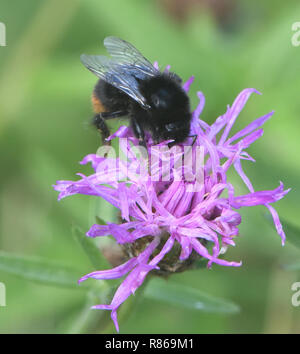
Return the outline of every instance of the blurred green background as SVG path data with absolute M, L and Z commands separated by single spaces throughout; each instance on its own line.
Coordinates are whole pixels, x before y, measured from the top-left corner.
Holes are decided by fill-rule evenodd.
M 237 121 L 235 131 L 256 118 L 274 109 L 276 114 L 265 124 L 265 135 L 248 150 L 256 160 L 256 164 L 244 163 L 244 168 L 257 190 L 276 188 L 280 180 L 293 190 L 275 206 L 281 216 L 300 227 L 299 209 L 300 162 L 299 157 L 300 99 L 300 47 L 291 46 L 292 24 L 300 20 L 300 5 L 298 0 L 235 1 L 185 0 L 180 1 L 120 0 L 107 1 L 101 0 L 26 0 L 0 3 L 0 21 L 7 25 L 7 47 L 0 47 L 0 249 L 20 255 L 36 256 L 67 265 L 76 270 L 78 277 L 95 270 L 80 246 L 72 236 L 71 227 L 74 223 L 86 231 L 94 221 L 95 200 L 87 196 L 74 196 L 57 203 L 57 193 L 50 187 L 59 179 L 76 179 L 75 172 L 91 173 L 90 166 L 79 166 L 78 162 L 87 154 L 95 152 L 99 144 L 99 135 L 88 125 L 92 115 L 90 97 L 96 78 L 83 67 L 79 60 L 80 54 L 104 54 L 103 38 L 111 34 L 130 41 L 151 61 L 157 60 L 162 67 L 168 64 L 185 80 L 195 74 L 190 97 L 194 108 L 197 102 L 196 91 L 201 90 L 206 96 L 206 105 L 201 118 L 211 123 L 221 114 L 243 88 L 253 87 L 262 92 L 262 96 L 252 96 Z M 283 248 L 275 229 L 263 218 L 264 208 L 256 207 L 242 210 L 243 221 L 236 247 L 229 250 L 226 259 L 244 262 L 239 269 L 215 266 L 210 270 L 195 270 L 173 276 L 170 281 L 204 291 L 209 294 L 229 300 L 239 305 L 242 311 L 231 315 L 204 313 L 142 297 L 130 316 L 125 316 L 121 324 L 121 333 L 300 333 L 300 308 L 291 305 L 291 285 L 300 279 L 299 271 L 286 271 L 284 265 L 299 261 L 299 249 L 288 243 Z M 101 332 L 101 321 L 107 321 L 109 314 L 102 315 L 100 311 L 85 311 L 88 303 L 86 292 L 76 287 L 55 287 L 32 282 L 0 270 L 0 281 L 6 285 L 6 307 L 0 307 L 0 333 L 50 333 Z M 116 212 L 104 204 L 97 204 L 99 215 L 106 220 L 113 220 Z M 247 193 L 246 189 L 233 172 L 232 179 L 239 192 Z

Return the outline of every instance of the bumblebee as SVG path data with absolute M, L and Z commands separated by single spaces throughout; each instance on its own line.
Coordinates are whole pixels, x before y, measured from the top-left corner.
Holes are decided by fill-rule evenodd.
M 110 36 L 104 39 L 104 45 L 111 57 L 88 55 L 83 54 L 80 58 L 85 67 L 99 78 L 92 95 L 93 108 L 95 113 L 93 123 L 101 133 L 103 141 L 110 135 L 106 120 L 121 117 L 128 117 L 130 121 L 130 126 L 142 145 L 146 146 L 145 131 L 149 132 L 155 144 L 171 138 L 176 144 L 182 142 L 189 136 L 191 117 L 189 98 L 181 86 L 182 81 L 174 72 L 161 72 L 153 65 L 131 44 L 119 38 Z

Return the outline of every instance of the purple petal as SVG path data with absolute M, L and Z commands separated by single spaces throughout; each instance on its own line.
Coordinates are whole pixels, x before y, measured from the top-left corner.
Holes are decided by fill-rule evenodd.
M 230 108 L 228 104 L 227 109 L 227 111 L 221 116 L 218 117 L 215 122 L 211 125 L 211 129 L 208 135 L 209 140 L 210 139 L 213 139 L 222 129 L 226 124 L 229 118 L 230 112 Z
M 115 327 L 118 333 L 119 331 L 119 327 L 117 318 L 117 314 L 116 309 L 112 309 L 114 308 L 110 305 L 94 305 L 96 306 L 92 306 L 91 309 L 95 309 L 108 310 L 112 310 L 111 315 L 111 317 L 114 323 Z
M 241 140 L 240 140 L 239 144 L 241 144 L 244 149 L 248 148 L 253 142 L 260 138 L 263 134 L 263 129 L 258 129 L 260 130 L 255 131 L 252 133 L 248 135 Z
M 121 225 L 112 223 L 109 223 L 109 227 L 110 233 L 115 239 L 117 242 L 121 244 L 134 242 L 135 240 L 131 233 L 125 230 Z
M 252 194 L 254 191 L 254 189 L 250 180 L 244 172 L 242 168 L 240 160 L 236 160 L 234 163 L 234 167 L 239 175 L 250 191 Z
M 111 223 L 107 224 L 109 225 L 104 225 L 94 224 L 86 234 L 89 237 L 91 237 L 106 236 L 111 235 L 111 234 L 113 227 L 110 225 L 114 225 Z M 120 227 L 125 231 L 131 228 L 134 228 L 140 225 L 140 222 L 138 221 L 134 221 L 132 222 L 125 223 L 118 225 L 120 224 L 113 224 L 119 227 Z
M 229 145 L 230 144 L 236 140 L 250 133 L 254 130 L 258 128 L 264 124 L 267 120 L 271 118 L 271 117 L 274 113 L 274 111 L 271 111 L 271 112 L 257 119 L 250 124 L 248 126 L 237 133 L 232 137 L 228 140 Z
M 79 283 L 89 278 L 92 278 L 100 280 L 121 278 L 119 277 L 121 277 L 130 271 L 137 263 L 137 259 L 135 256 L 125 263 L 119 266 L 112 269 L 100 271 L 96 271 L 88 274 L 79 279 Z
M 119 195 L 120 205 L 121 215 L 124 220 L 129 221 L 129 205 L 127 193 L 126 194 L 127 188 L 125 183 L 119 183 L 118 187 L 118 191 Z
M 117 290 L 114 296 L 110 305 L 97 305 L 92 308 L 99 309 L 112 310 L 111 316 L 113 320 L 116 327 L 117 331 L 119 330 L 116 311 L 121 304 L 132 294 L 136 291 L 136 290 L 143 282 L 146 276 L 152 269 L 156 268 L 156 264 L 154 265 L 146 264 L 150 256 L 158 245 L 160 240 L 156 237 L 150 244 L 139 256 L 135 261 L 136 263 L 143 262 L 137 265 L 130 273 L 121 284 Z
M 154 257 L 150 262 L 149 265 L 153 266 L 155 267 L 164 257 L 172 248 L 174 244 L 174 239 L 171 235 L 168 240 L 167 240 L 159 254 Z
M 195 251 L 203 257 L 208 259 L 210 261 L 220 265 L 227 266 L 241 266 L 242 263 L 240 261 L 239 263 L 235 262 L 229 262 L 221 259 L 215 258 L 210 255 L 205 247 L 196 239 L 191 239 L 191 243 Z
M 110 235 L 110 230 L 108 225 L 104 225 L 94 224 L 89 230 L 86 234 L 86 236 L 91 237 L 106 236 Z
M 276 189 L 256 192 L 250 193 L 249 194 L 236 197 L 235 196 L 231 202 L 232 206 L 237 209 L 244 206 L 249 206 L 262 205 L 275 202 L 279 200 L 285 195 L 289 192 L 289 189 L 284 191 L 284 187 L 282 182 L 280 182 L 280 185 Z
M 95 154 L 90 154 L 86 156 L 85 156 L 81 162 L 80 160 L 80 164 L 86 164 L 90 162 L 91 162 L 93 169 L 96 171 L 99 164 L 99 163 L 104 162 L 102 161 L 106 158 L 97 155 Z
M 107 138 L 107 142 L 108 141 L 112 140 L 117 137 L 120 138 L 125 138 L 132 135 L 132 132 L 130 127 L 124 126 L 120 126 L 116 132 Z
M 182 88 L 183 88 L 185 92 L 188 92 L 190 88 L 190 87 L 193 82 L 195 78 L 196 77 L 192 76 L 183 84 Z
M 194 237 L 195 238 L 201 238 L 205 239 L 209 241 L 213 241 L 214 239 L 214 237 L 210 234 L 201 229 L 193 228 L 189 227 L 179 227 L 178 226 L 177 231 L 180 235 L 188 236 L 190 238 Z
M 181 253 L 179 259 L 183 261 L 184 260 L 188 259 L 192 251 L 192 246 L 191 246 L 189 237 L 187 237 L 181 236 L 179 242 L 181 246 Z
M 241 218 L 240 214 L 235 211 L 229 209 L 225 209 L 222 213 L 220 217 L 216 218 L 216 220 L 228 223 L 235 226 L 240 224 L 241 222 Z
M 171 65 L 167 65 L 164 70 L 165 73 L 168 73 L 170 71 L 171 67 Z
M 279 218 L 278 214 L 275 209 L 271 206 L 267 204 L 266 206 L 269 210 L 273 218 L 273 219 L 276 229 L 282 240 L 282 247 L 285 243 L 286 237 L 282 227 L 282 225 Z
M 250 89 L 246 89 L 241 92 L 233 103 L 232 107 L 230 109 L 228 116 L 228 121 L 222 136 L 219 142 L 220 145 L 223 145 L 228 136 L 229 133 L 236 119 L 241 111 L 245 105 L 251 94 L 254 93 L 260 94 L 258 91 L 252 88 L 248 88 Z
M 154 224 L 152 225 L 143 226 L 137 229 L 132 232 L 132 236 L 136 239 L 146 236 L 152 235 L 153 236 L 158 236 L 161 232 L 161 230 L 158 225 Z
M 205 105 L 205 98 L 204 94 L 200 91 L 196 93 L 198 94 L 197 95 L 199 99 L 199 103 L 195 110 L 194 110 L 193 114 L 193 118 L 199 119 L 199 117 L 201 114 Z

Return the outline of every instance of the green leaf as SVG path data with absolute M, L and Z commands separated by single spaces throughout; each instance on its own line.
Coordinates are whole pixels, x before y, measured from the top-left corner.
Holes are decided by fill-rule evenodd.
M 239 307 L 233 303 L 224 299 L 216 298 L 197 289 L 187 287 L 182 284 L 178 284 L 160 279 L 156 278 L 153 278 L 148 286 L 145 290 L 145 296 L 149 298 L 180 306 L 188 309 L 214 313 L 235 313 L 239 312 Z
M 56 262 L 46 260 L 42 258 L 23 256 L 13 254 L 2 251 L 0 251 L 0 270 L 21 277 L 25 279 L 50 285 L 64 287 L 72 287 L 80 289 L 89 289 L 86 285 L 78 286 L 77 282 L 82 273 L 70 267 L 56 263 Z
M 104 220 L 97 216 L 95 216 L 97 224 L 102 225 L 106 225 L 106 222 Z
M 282 218 L 281 217 L 281 221 L 283 229 L 286 235 L 286 241 L 289 242 L 295 246 L 299 248 L 300 248 L 300 228 L 292 224 L 286 220 Z M 265 214 L 265 218 L 273 225 L 273 220 L 270 214 Z
M 93 241 L 86 236 L 80 229 L 79 227 L 73 226 L 72 232 L 74 237 L 79 244 L 80 244 L 87 255 L 91 263 L 96 270 L 99 270 L 105 267 L 107 267 L 107 262 L 101 254 L 99 248 L 95 245 Z

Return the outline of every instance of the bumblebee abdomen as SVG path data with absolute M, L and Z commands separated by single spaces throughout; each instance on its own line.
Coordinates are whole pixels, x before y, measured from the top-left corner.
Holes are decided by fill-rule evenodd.
M 99 98 L 99 96 L 98 98 L 94 92 L 93 93 L 91 99 L 94 112 L 97 113 L 101 113 L 107 111 L 106 107 L 103 104 Z
M 130 98 L 124 93 L 120 90 L 111 85 L 103 80 L 99 79 L 94 89 L 92 97 L 92 101 L 94 109 L 96 113 L 107 112 L 111 112 L 123 110 L 127 110 L 128 108 Z

